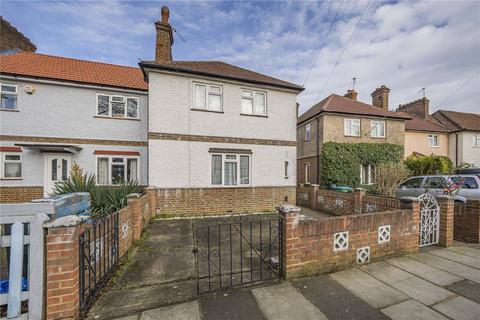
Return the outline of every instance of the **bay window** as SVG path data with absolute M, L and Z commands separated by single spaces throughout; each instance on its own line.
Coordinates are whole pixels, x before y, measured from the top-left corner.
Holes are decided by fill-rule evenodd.
M 247 115 L 253 115 L 266 116 L 267 112 L 266 107 L 267 109 L 266 102 L 266 92 L 261 92 L 249 90 L 242 90 L 242 101 L 241 106 L 242 108 L 241 113 Z
M 119 95 L 97 94 L 97 116 L 117 118 L 123 118 L 138 119 L 138 111 L 139 99 L 135 97 L 128 97 Z
M 371 137 L 378 138 L 385 138 L 385 122 L 383 121 L 371 121 Z
M 2 167 L 2 176 L 1 174 L 2 179 L 22 179 L 22 157 L 21 153 L 1 153 Z
M 221 86 L 205 84 L 201 83 L 193 83 L 193 109 L 202 109 L 211 111 L 215 111 L 222 112 L 222 88 Z
M 139 161 L 137 157 L 105 156 L 97 157 L 97 183 L 101 185 L 114 185 L 119 184 L 124 181 L 138 181 L 138 165 Z
M 212 154 L 211 173 L 211 184 L 214 185 L 226 186 L 249 185 L 250 183 L 250 155 L 236 154 Z
M 0 109 L 9 110 L 16 110 L 17 108 L 17 87 L 16 85 L 4 84 L 0 83 L 0 88 L 1 104 Z
M 347 136 L 352 136 L 359 137 L 360 135 L 360 119 L 344 119 L 344 135 Z

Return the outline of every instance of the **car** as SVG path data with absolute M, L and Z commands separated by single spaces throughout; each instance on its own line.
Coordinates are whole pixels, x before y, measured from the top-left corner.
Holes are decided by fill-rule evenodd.
M 409 197 L 417 197 L 425 193 L 433 194 L 434 196 L 451 194 L 455 197 L 455 201 L 466 203 L 468 199 L 480 200 L 480 177 L 473 174 L 468 175 L 460 174 L 453 175 L 437 175 L 417 176 L 411 177 L 399 184 L 396 190 L 396 198 Z
M 480 176 L 480 168 L 465 168 L 461 169 L 457 169 L 456 171 L 456 174 L 467 175 L 475 175 Z

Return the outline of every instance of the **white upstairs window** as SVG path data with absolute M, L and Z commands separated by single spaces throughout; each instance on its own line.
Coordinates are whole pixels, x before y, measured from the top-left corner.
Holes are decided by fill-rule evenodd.
M 344 135 L 347 136 L 352 136 L 359 137 L 360 135 L 360 119 L 344 119 Z
M 241 113 L 246 115 L 250 115 L 267 116 L 267 109 L 266 94 L 265 92 L 261 92 L 250 90 L 242 90 L 242 105 L 241 103 L 242 108 Z
M 428 146 L 431 147 L 439 147 L 439 136 L 436 134 L 429 134 L 428 137 Z
M 309 141 L 311 138 L 311 123 L 309 123 L 305 125 L 305 141 Z
M 130 97 L 118 95 L 97 94 L 97 116 L 117 118 L 138 119 L 139 117 L 138 111 L 139 103 L 139 99 L 136 97 Z
M 193 83 L 193 108 L 198 109 L 221 112 L 223 108 L 223 95 L 221 86 L 205 84 L 201 83 Z
M 22 153 L 0 153 L 2 162 L 1 167 L 2 171 L 1 178 L 4 179 L 22 179 Z
M 17 86 L 15 85 L 0 83 L 0 87 L 1 103 L 0 109 L 9 110 L 16 110 L 17 108 Z
M 473 145 L 475 147 L 480 147 L 480 135 L 474 135 L 473 140 L 474 138 Z
M 371 137 L 378 138 L 385 138 L 385 122 L 383 121 L 371 121 Z

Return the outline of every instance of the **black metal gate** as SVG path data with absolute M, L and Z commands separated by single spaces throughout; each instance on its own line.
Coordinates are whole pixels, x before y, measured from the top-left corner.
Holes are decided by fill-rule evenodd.
M 119 261 L 119 213 L 115 212 L 104 217 L 93 221 L 92 227 L 84 231 L 79 237 L 79 257 L 80 261 L 79 276 L 80 306 L 80 317 L 83 317 L 95 300 L 101 289 L 110 279 Z
M 197 276 L 197 293 L 210 292 L 248 284 L 277 278 L 282 275 L 282 238 L 282 221 L 277 217 L 267 216 L 242 216 L 233 218 L 229 220 L 202 220 L 194 223 L 194 231 L 195 247 L 193 251 L 195 258 L 195 264 Z

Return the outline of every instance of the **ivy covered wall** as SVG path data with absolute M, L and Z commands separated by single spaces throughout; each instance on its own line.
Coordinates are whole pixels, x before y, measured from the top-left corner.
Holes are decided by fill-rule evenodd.
M 342 185 L 346 185 L 354 187 L 360 186 L 360 166 L 363 164 L 377 165 L 383 163 L 393 163 L 400 162 L 403 158 L 403 146 L 395 144 L 383 143 L 347 143 L 325 142 L 323 146 L 321 154 L 320 172 L 321 176 L 321 184 L 326 185 L 332 183 Z

